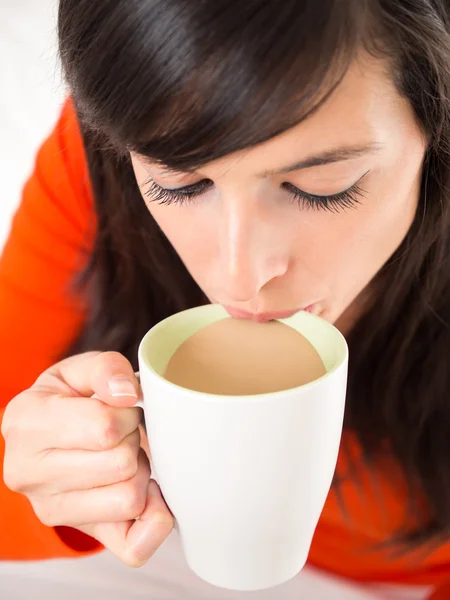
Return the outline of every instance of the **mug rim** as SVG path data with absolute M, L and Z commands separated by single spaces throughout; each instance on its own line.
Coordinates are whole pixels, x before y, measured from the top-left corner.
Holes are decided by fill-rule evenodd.
M 223 318 L 229 317 L 221 305 L 215 304 L 208 304 L 177 312 L 162 320 L 148 330 L 141 340 L 138 349 L 138 357 L 141 380 L 144 368 L 166 388 L 178 390 L 185 395 L 198 400 L 213 402 L 226 400 L 230 402 L 240 402 L 244 400 L 248 402 L 272 401 L 284 399 L 300 391 L 309 391 L 326 379 L 335 375 L 341 370 L 347 367 L 349 353 L 348 345 L 344 336 L 333 324 L 318 316 L 304 311 L 300 311 L 312 320 L 318 320 L 324 325 L 331 329 L 342 344 L 343 355 L 341 359 L 323 375 L 312 381 L 299 386 L 278 391 L 245 395 L 236 395 L 216 394 L 198 391 L 183 387 L 164 378 L 150 363 L 144 355 L 143 348 L 149 336 L 153 335 L 166 325 L 169 320 L 181 314 L 220 307 L 225 313 Z M 290 317 L 276 320 L 293 328 L 290 322 L 299 312 Z

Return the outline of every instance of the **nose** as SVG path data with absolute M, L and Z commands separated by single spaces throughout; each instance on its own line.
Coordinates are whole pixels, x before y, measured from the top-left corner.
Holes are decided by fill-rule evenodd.
M 220 254 L 220 286 L 227 301 L 236 302 L 249 302 L 257 297 L 258 293 L 272 280 L 282 276 L 287 272 L 289 265 L 289 242 L 283 234 L 282 228 L 277 225 L 276 220 L 271 220 L 267 214 L 261 214 L 254 208 L 248 209 L 242 202 L 229 207 L 222 221 L 222 226 L 219 238 Z

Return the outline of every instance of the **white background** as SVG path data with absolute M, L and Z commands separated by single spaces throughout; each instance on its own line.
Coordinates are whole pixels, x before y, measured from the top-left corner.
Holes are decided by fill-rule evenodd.
M 21 188 L 24 181 L 32 169 L 35 151 L 51 129 L 58 114 L 64 95 L 64 87 L 61 82 L 56 50 L 56 34 L 55 30 L 56 0 L 0 0 L 0 249 L 9 229 L 11 218 L 19 202 Z

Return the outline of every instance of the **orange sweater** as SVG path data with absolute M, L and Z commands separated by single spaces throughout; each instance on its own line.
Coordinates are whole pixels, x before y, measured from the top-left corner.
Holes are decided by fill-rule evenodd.
M 21 205 L 14 219 L 11 234 L 0 262 L 0 341 L 1 363 L 0 392 L 0 420 L 3 408 L 13 396 L 31 385 L 36 377 L 64 351 L 83 325 L 85 310 L 82 299 L 75 297 L 71 290 L 71 282 L 85 263 L 92 246 L 96 221 L 83 147 L 73 106 L 67 101 L 56 128 L 39 151 L 34 172 L 25 187 Z M 438 585 L 450 576 L 450 542 L 428 555 L 391 560 L 387 552 L 373 551 L 370 546 L 386 538 L 393 529 L 401 523 L 405 506 L 405 490 L 400 476 L 391 463 L 379 467 L 376 480 L 361 466 L 358 485 L 349 476 L 342 488 L 343 500 L 347 509 L 347 516 L 342 513 L 335 493 L 331 490 L 315 535 L 310 554 L 310 562 L 316 566 L 344 576 L 363 581 L 379 581 Z M 98 543 L 70 528 L 49 528 L 39 522 L 26 498 L 7 489 L 0 476 L 0 559 L 23 560 L 78 556 L 101 549 Z M 359 451 L 357 443 L 346 433 L 346 438 L 355 457 Z M 342 452 L 338 464 L 338 472 L 345 475 L 345 458 Z M 0 466 L 4 443 L 0 435 Z

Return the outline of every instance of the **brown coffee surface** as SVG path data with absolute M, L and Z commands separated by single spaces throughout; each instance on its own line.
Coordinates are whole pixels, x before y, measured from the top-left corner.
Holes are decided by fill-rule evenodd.
M 324 375 L 326 371 L 320 356 L 310 342 L 301 334 L 292 328 L 277 321 L 262 323 L 241 319 L 226 318 L 203 328 L 185 341 L 175 352 L 168 363 L 164 377 L 171 382 L 188 389 L 212 394 L 233 395 L 249 395 L 274 392 L 293 388 L 310 382 Z

